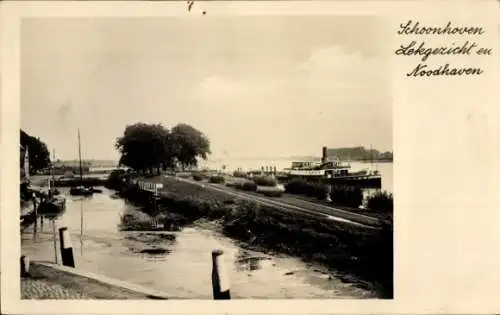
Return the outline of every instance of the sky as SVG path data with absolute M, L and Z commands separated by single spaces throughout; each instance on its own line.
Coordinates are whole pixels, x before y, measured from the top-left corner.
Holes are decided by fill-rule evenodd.
M 59 159 L 74 159 L 78 157 L 77 128 L 81 134 L 82 158 L 87 159 L 118 159 L 119 155 L 114 146 L 117 137 L 121 136 L 126 126 L 138 122 L 161 123 L 169 129 L 179 123 L 188 123 L 203 132 L 210 139 L 213 158 L 235 157 L 321 155 L 321 147 L 371 146 L 379 150 L 392 150 L 392 111 L 389 70 L 390 52 L 389 24 L 381 18 L 358 16 L 265 16 L 211 17 L 207 15 L 199 17 L 129 18 L 33 18 L 24 20 L 21 29 L 21 128 L 30 134 L 39 137 Z

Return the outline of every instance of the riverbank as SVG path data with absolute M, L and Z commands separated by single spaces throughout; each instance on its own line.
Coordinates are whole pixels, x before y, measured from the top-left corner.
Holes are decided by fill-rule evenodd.
M 130 182 L 117 188 L 122 196 L 142 207 L 144 212 L 157 217 L 156 225 L 166 230 L 177 229 L 190 224 L 201 218 L 219 222 L 223 233 L 255 248 L 270 250 L 299 257 L 306 261 L 315 261 L 343 274 L 345 278 L 356 278 L 377 290 L 379 298 L 392 298 L 393 274 L 393 237 L 392 224 L 386 223 L 381 229 L 359 229 L 343 222 L 327 223 L 319 219 L 296 214 L 279 213 L 273 208 L 238 199 L 226 194 L 205 190 L 202 186 L 169 178 L 157 177 L 147 181 L 154 182 L 162 182 L 165 186 L 161 197 L 154 201 L 149 192 L 141 191 Z M 172 212 L 176 215 L 164 215 Z

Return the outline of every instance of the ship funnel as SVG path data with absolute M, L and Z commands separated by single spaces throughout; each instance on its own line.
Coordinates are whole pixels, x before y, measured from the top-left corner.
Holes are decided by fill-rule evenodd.
M 327 154 L 327 148 L 328 147 L 324 146 L 322 148 L 322 154 L 321 163 L 325 164 L 324 163 L 326 162 Z

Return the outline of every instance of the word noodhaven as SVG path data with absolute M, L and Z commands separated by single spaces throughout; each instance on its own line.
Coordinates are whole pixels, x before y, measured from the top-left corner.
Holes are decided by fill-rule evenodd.
M 433 69 L 429 69 L 427 64 L 418 64 L 417 67 L 410 72 L 406 74 L 409 77 L 421 77 L 428 76 L 426 77 L 435 76 L 451 76 L 474 75 L 479 75 L 483 73 L 483 70 L 480 68 L 451 68 L 448 63 L 445 64 Z

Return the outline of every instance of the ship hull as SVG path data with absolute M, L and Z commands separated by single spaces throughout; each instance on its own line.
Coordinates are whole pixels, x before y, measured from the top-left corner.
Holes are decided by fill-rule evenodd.
M 66 202 L 65 199 L 61 198 L 59 199 L 55 199 L 47 201 L 45 201 L 40 204 L 39 211 L 40 214 L 48 216 L 52 215 L 56 215 L 64 211 L 66 206 Z
M 333 185 L 338 185 L 353 186 L 363 188 L 374 188 L 379 189 L 382 187 L 381 176 L 348 176 L 346 177 L 332 178 L 328 181 Z
M 382 186 L 381 176 L 368 175 L 360 176 L 347 176 L 330 178 L 326 178 L 322 176 L 298 176 L 282 175 L 276 178 L 281 182 L 284 183 L 288 182 L 292 180 L 299 180 L 297 179 L 313 182 L 322 182 L 326 184 L 336 185 L 341 186 L 350 186 L 362 188 L 367 188 L 380 189 Z

